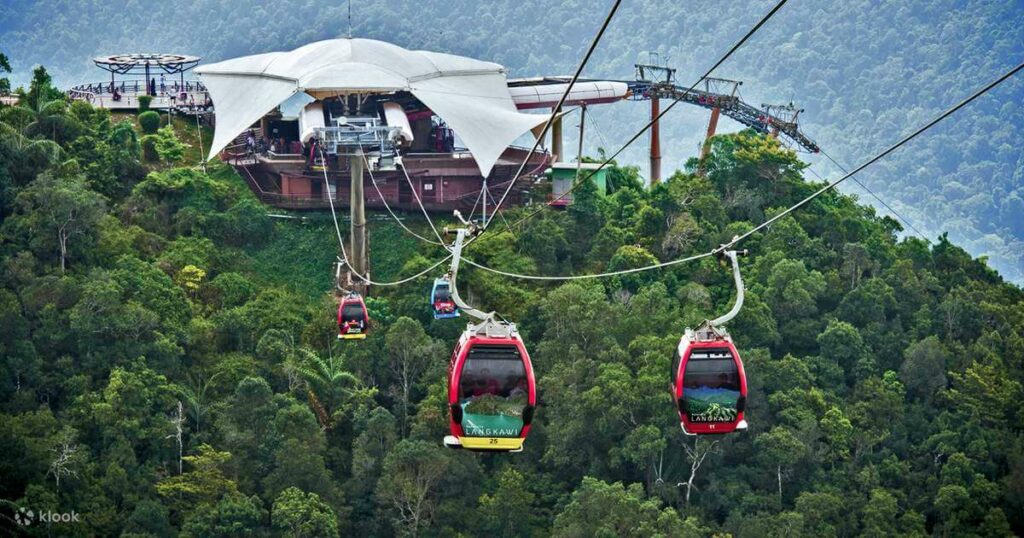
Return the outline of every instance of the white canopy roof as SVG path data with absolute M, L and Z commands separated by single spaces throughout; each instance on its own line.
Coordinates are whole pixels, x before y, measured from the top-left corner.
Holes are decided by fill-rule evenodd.
M 199 67 L 195 70 L 207 87 L 214 102 L 217 118 L 215 135 L 209 158 L 213 157 L 249 126 L 296 93 L 303 92 L 320 99 L 344 93 L 408 91 L 444 120 L 459 136 L 473 155 L 483 176 L 487 175 L 501 154 L 516 138 L 544 121 L 546 116 L 518 112 L 510 95 L 503 67 L 497 64 L 453 55 L 424 51 L 412 51 L 381 41 L 365 39 L 334 39 L 309 44 L 289 52 L 275 52 L 242 57 Z

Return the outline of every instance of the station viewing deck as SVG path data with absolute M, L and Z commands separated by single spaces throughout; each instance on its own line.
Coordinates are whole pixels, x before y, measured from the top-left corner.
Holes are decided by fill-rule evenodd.
M 97 82 L 78 85 L 68 90 L 69 99 L 87 101 L 94 106 L 114 110 L 138 110 L 138 97 L 150 94 L 152 98 L 149 109 L 164 110 L 173 109 L 184 112 L 199 113 L 212 111 L 212 102 L 205 86 L 199 81 L 185 81 L 183 85 L 176 81 L 161 88 L 157 83 L 156 96 L 147 90 L 146 84 L 138 80 L 120 81 L 113 85 L 109 82 Z
M 69 89 L 68 94 L 71 99 L 85 101 L 97 107 L 116 110 L 134 110 L 139 108 L 139 98 L 147 95 L 151 97 L 149 108 L 159 110 L 170 110 L 190 114 L 204 114 L 213 110 L 213 105 L 206 87 L 199 81 L 185 79 L 185 73 L 200 63 L 200 57 L 176 54 L 133 53 L 98 57 L 93 59 L 96 66 L 110 73 L 109 81 L 81 84 Z

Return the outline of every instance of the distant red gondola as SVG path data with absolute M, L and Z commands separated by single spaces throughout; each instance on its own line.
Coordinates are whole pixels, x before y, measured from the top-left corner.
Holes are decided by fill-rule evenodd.
M 536 385 L 530 357 L 513 324 L 491 324 L 491 328 L 509 329 L 505 335 L 478 334 L 473 326 L 464 332 L 453 353 L 449 369 L 449 401 L 451 435 L 445 438 L 446 446 L 488 451 L 521 451 L 532 421 L 536 404 Z
M 349 293 L 343 298 L 338 310 L 337 320 L 338 328 L 338 339 L 365 339 L 369 330 L 369 316 L 362 296 L 357 293 Z

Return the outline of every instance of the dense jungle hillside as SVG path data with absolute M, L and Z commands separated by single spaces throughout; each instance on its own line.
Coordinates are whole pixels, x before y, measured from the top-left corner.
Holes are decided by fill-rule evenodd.
M 468 267 L 460 273 L 464 295 L 518 323 L 535 365 L 541 404 L 522 454 L 480 454 L 441 447 L 448 426 L 445 378 L 449 356 L 465 320 L 434 320 L 428 307 L 429 279 L 370 292 L 371 336 L 362 342 L 337 342 L 331 268 L 337 247 L 328 215 L 272 220 L 232 169 L 220 163 L 198 168 L 199 150 L 187 124 L 175 123 L 150 134 L 151 122 L 64 101 L 43 70 L 38 70 L 21 105 L 0 111 L 0 529 L 25 536 L 735 536 L 1007 536 L 1024 533 L 1024 432 L 1016 415 L 1024 390 L 1024 292 L 943 235 L 930 246 L 850 195 L 830 192 L 746 241 L 751 254 L 741 262 L 748 293 L 741 315 L 729 327 L 743 356 L 749 383 L 748 432 L 716 437 L 685 437 L 668 388 L 670 358 L 684 328 L 727 310 L 735 294 L 729 270 L 714 258 L 606 279 L 557 284 L 516 281 Z M 651 190 L 643 187 L 636 167 L 615 166 L 606 197 L 587 182 L 566 211 L 547 210 L 514 231 L 496 227 L 467 249 L 466 256 L 491 267 L 528 274 L 576 274 L 639 267 L 708 250 L 786 208 L 819 186 L 805 175 L 807 165 L 773 139 L 742 132 L 716 137 L 702 177 L 691 164 Z M 444 255 L 381 218 L 370 227 L 374 271 L 381 280 L 414 274 Z M 15 522 L 25 511 L 79 514 L 78 522 Z M 407 224 L 425 233 L 425 223 L 405 215 Z
M 803 129 L 846 168 L 851 168 L 1024 58 L 1024 5 L 1016 1 L 944 0 L 914 3 L 832 0 L 790 2 L 713 76 L 745 81 L 740 94 L 751 104 L 795 102 L 806 111 L 800 116 Z M 34 63 L 48 66 L 61 87 L 104 78 L 89 60 L 95 55 L 139 51 L 195 53 L 210 61 L 276 50 L 288 50 L 316 40 L 348 34 L 346 2 L 230 2 L 203 0 L 186 4 L 55 0 L 9 0 L 0 12 L 0 47 L 13 59 L 14 85 L 28 83 Z M 975 256 L 985 256 L 1008 280 L 1024 284 L 1024 157 L 1019 140 L 1024 140 L 1024 81 L 1011 80 L 961 115 L 867 172 L 859 179 L 932 240 L 943 232 Z M 601 21 L 610 2 L 378 0 L 353 2 L 353 35 L 389 41 L 405 47 L 449 52 L 500 62 L 516 77 L 571 73 Z M 631 79 L 639 52 L 658 50 L 677 68 L 680 83 L 691 84 L 776 2 L 765 0 L 709 4 L 695 1 L 659 0 L 626 3 L 587 66 L 587 76 Z M 616 148 L 646 123 L 644 102 L 592 108 L 586 144 L 591 155 L 600 147 Z M 669 114 L 663 133 L 666 174 L 696 154 L 708 119 L 706 110 L 679 105 Z M 644 139 L 619 159 L 647 172 Z M 807 155 L 817 174 L 835 178 L 841 172 L 822 155 Z M 843 187 L 886 215 L 890 213 L 853 183 Z M 735 132 L 739 125 L 725 119 L 720 129 Z

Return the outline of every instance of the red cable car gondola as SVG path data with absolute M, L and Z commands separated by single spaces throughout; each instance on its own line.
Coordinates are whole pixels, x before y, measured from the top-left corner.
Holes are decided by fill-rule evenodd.
M 521 451 L 531 425 L 536 405 L 536 383 L 529 355 L 513 323 L 497 320 L 495 312 L 485 313 L 470 306 L 461 301 L 456 283 L 464 239 L 468 233 L 477 231 L 475 227 L 463 220 L 471 228 L 455 230 L 457 238 L 451 250 L 450 288 L 452 300 L 462 312 L 480 323 L 470 323 L 453 351 L 448 371 L 448 397 L 451 435 L 444 437 L 445 446 L 472 450 L 516 452 Z
M 343 298 L 339 307 L 337 316 L 338 334 L 338 339 L 365 339 L 369 330 L 369 316 L 362 296 L 357 293 L 349 293 Z
M 453 353 L 449 367 L 448 390 L 451 435 L 445 438 L 446 446 L 488 451 L 521 451 L 532 421 L 536 404 L 536 385 L 530 357 L 513 324 L 486 321 L 479 326 L 472 326 L 464 332 Z M 502 328 L 496 334 L 486 329 Z
M 748 428 L 744 416 L 747 393 L 746 377 L 740 356 L 728 334 L 719 334 L 712 328 L 709 337 L 704 337 L 707 333 L 700 329 L 696 333 L 687 329 L 677 348 L 673 363 L 673 391 L 684 432 L 688 434 L 723 434 Z
M 746 430 L 748 425 L 744 417 L 747 397 L 746 377 L 740 356 L 731 338 L 723 326 L 738 314 L 744 301 L 744 287 L 738 263 L 737 256 L 746 255 L 746 251 L 724 251 L 719 254 L 731 261 L 737 293 L 737 298 L 731 310 L 726 314 L 713 320 L 706 321 L 696 330 L 686 329 L 676 349 L 672 366 L 672 391 L 684 433 L 691 435 L 702 434 L 724 434 L 739 430 Z

